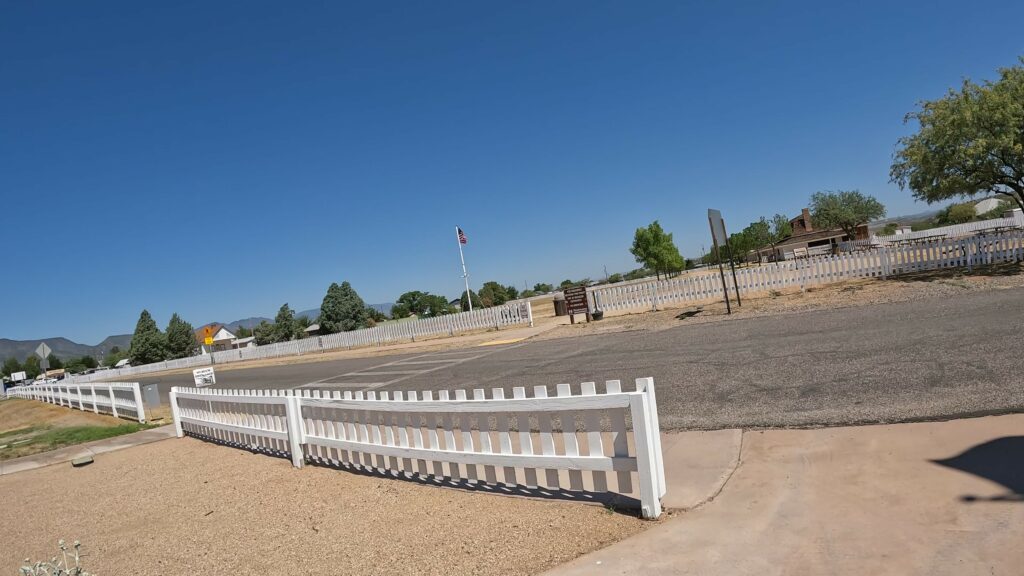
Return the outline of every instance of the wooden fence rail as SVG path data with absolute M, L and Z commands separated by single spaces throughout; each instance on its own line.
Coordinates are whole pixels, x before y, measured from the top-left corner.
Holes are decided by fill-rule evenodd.
M 568 384 L 559 384 L 553 397 L 544 386 L 535 386 L 530 396 L 524 387 L 515 387 L 507 398 L 503 389 L 484 390 L 367 392 L 302 390 L 217 390 L 173 387 L 170 395 L 177 436 L 187 434 L 290 457 L 296 468 L 308 461 L 442 482 L 465 482 L 493 487 L 637 495 L 644 518 L 658 518 L 665 484 L 653 378 L 637 379 L 635 391 L 622 391 L 620 381 L 607 381 L 600 392 L 594 382 L 582 383 L 575 395 Z M 632 435 L 627 434 L 627 424 L 632 423 Z
M 46 384 L 13 387 L 7 390 L 8 397 L 16 397 L 40 401 L 85 411 L 110 414 L 115 417 L 131 419 L 141 422 L 146 422 L 145 410 L 141 397 L 139 383 L 97 383 L 88 384 L 68 383 Z

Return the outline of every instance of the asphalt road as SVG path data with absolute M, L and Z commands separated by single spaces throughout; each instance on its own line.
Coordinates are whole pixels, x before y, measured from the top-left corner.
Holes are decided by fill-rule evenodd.
M 1024 288 L 967 293 L 956 299 L 935 299 L 681 326 L 657 332 L 637 331 L 414 355 L 389 356 L 218 372 L 218 387 L 251 388 L 300 387 L 333 390 L 411 390 L 548 385 L 617 379 L 627 382 L 651 375 L 656 382 L 662 427 L 678 429 L 805 426 L 911 421 L 1024 411 Z M 190 385 L 190 375 L 144 378 L 143 383 L 159 381 L 164 395 L 171 385 Z

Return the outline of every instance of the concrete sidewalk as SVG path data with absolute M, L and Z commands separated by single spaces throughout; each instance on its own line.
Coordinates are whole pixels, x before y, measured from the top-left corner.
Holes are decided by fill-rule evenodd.
M 943 422 L 805 430 L 782 430 L 744 433 L 740 464 L 717 497 L 699 508 L 677 514 L 652 529 L 550 571 L 548 575 L 636 574 L 765 575 L 782 574 L 1017 575 L 1024 563 L 1024 414 Z M 673 462 L 670 447 L 665 449 L 669 488 L 686 482 L 678 476 L 689 471 Z
M 0 462 L 0 476 L 34 469 L 55 464 L 65 463 L 83 456 L 96 456 L 101 454 L 175 437 L 175 429 L 173 425 L 166 425 L 155 428 L 115 437 L 67 447 L 55 450 Z

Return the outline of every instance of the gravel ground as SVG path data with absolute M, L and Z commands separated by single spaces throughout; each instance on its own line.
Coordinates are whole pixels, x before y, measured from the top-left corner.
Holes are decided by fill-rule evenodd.
M 657 312 L 637 311 L 614 314 L 596 322 L 561 326 L 538 336 L 536 341 L 586 335 L 640 330 L 655 331 L 686 325 L 821 310 L 831 310 L 888 303 L 907 302 L 936 298 L 952 298 L 975 292 L 1024 287 L 1024 264 L 1007 264 L 981 268 L 969 274 L 961 270 L 951 271 L 936 271 L 903 275 L 897 278 L 882 280 L 869 279 L 849 281 L 813 287 L 803 292 L 797 289 L 761 294 L 754 297 L 744 297 L 742 306 L 737 307 L 731 291 L 732 315 L 728 315 L 723 302 L 702 305 L 670 306 Z
M 61 465 L 0 477 L 0 493 L 4 493 L 4 530 L 0 532 L 0 572 L 14 574 L 24 557 L 50 557 L 59 539 L 82 540 L 86 569 L 99 575 L 131 574 L 139 576 L 270 574 L 533 574 L 643 530 L 654 524 L 585 503 L 528 499 L 462 491 L 311 466 L 296 471 L 288 461 L 185 438 L 165 441 L 103 455 L 88 467 L 77 469 Z

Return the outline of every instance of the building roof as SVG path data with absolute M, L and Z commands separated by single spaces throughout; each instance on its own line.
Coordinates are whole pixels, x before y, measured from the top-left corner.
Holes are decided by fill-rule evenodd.
M 200 344 L 204 344 L 205 342 L 204 329 L 209 326 L 213 335 L 216 335 L 219 330 L 224 327 L 220 324 L 216 323 L 211 324 L 202 326 L 197 329 L 193 331 L 196 341 Z
M 317 331 L 320 329 L 320 325 L 318 323 L 314 323 L 307 327 L 304 331 L 308 333 L 312 333 Z
M 777 248 L 794 244 L 799 244 L 837 237 L 845 236 L 847 233 L 840 229 L 833 230 L 822 230 L 814 231 L 809 233 L 792 236 L 781 241 L 775 245 Z

